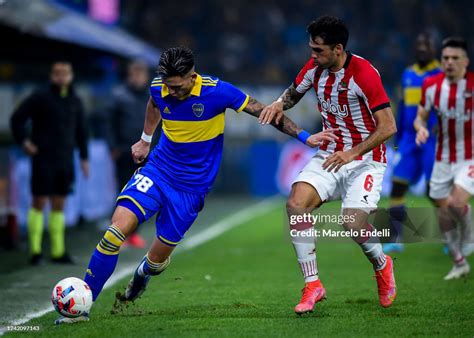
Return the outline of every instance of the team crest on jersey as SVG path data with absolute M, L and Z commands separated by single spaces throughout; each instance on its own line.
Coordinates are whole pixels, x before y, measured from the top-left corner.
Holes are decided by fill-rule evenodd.
M 165 107 L 163 111 L 163 112 L 167 114 L 171 114 L 171 113 L 168 107 Z
M 199 118 L 203 115 L 204 109 L 204 105 L 200 103 L 196 103 L 192 105 L 192 110 L 195 116 Z
M 345 91 L 349 90 L 348 89 L 348 86 L 346 82 L 344 81 L 340 81 L 342 82 L 339 82 L 337 89 L 338 92 Z

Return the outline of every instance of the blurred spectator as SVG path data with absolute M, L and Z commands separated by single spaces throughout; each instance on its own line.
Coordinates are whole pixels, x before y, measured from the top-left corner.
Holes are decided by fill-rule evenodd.
M 160 48 L 166 48 L 180 41 L 186 45 L 195 48 L 199 56 L 200 72 L 213 73 L 222 78 L 248 84 L 269 84 L 276 85 L 289 84 L 293 79 L 301 63 L 308 59 L 309 53 L 298 52 L 309 43 L 304 33 L 307 23 L 317 14 L 337 15 L 344 19 L 351 30 L 351 41 L 347 48 L 355 54 L 366 55 L 370 62 L 379 69 L 389 92 L 399 81 L 399 76 L 412 57 L 411 45 L 418 31 L 430 31 L 438 42 L 440 36 L 455 34 L 467 36 L 473 46 L 474 32 L 471 27 L 474 2 L 466 1 L 451 2 L 440 0 L 423 1 L 401 0 L 378 1 L 374 0 L 349 0 L 315 3 L 309 0 L 283 1 L 243 0 L 239 1 L 231 0 L 224 2 L 205 0 L 198 3 L 188 0 L 173 2 L 145 0 L 139 2 L 128 0 L 122 0 L 122 15 L 120 24 Z M 266 67 L 270 63 L 278 63 L 284 70 L 283 74 L 277 76 Z
M 42 262 L 43 210 L 49 199 L 52 208 L 49 218 L 49 230 L 51 246 L 51 261 L 58 263 L 74 263 L 65 248 L 65 229 L 64 206 L 66 196 L 71 192 L 74 181 L 74 175 L 73 154 L 75 146 L 80 146 L 81 169 L 86 177 L 89 172 L 87 140 L 82 102 L 76 94 L 72 86 L 73 74 L 72 64 L 65 61 L 59 61 L 52 64 L 50 75 L 50 84 L 36 91 L 22 102 L 11 117 L 11 127 L 15 141 L 23 147 L 25 151 L 32 159 L 32 170 L 31 189 L 33 197 L 33 204 L 28 214 L 27 224 L 29 241 L 30 263 L 36 266 Z M 27 123 L 31 121 L 31 133 L 27 128 Z
M 117 181 L 120 191 L 129 180 L 131 176 L 137 168 L 143 164 L 135 164 L 132 158 L 130 148 L 139 138 L 143 129 L 143 118 L 149 95 L 150 74 L 147 64 L 139 60 L 135 60 L 128 65 L 126 82 L 115 89 L 112 94 L 112 105 L 109 111 L 109 145 L 111 149 L 112 157 L 115 162 Z M 126 244 L 140 248 L 144 248 L 146 244 L 143 238 L 136 231 L 127 238 Z

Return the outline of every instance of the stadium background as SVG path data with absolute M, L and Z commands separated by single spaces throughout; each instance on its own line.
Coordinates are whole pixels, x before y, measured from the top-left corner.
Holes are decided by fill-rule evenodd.
M 0 223 L 1 240 L 0 257 L 3 263 L 0 272 L 5 284 L 28 274 L 37 274 L 38 282 L 47 270 L 33 271 L 26 267 L 26 245 L 24 234 L 26 211 L 29 205 L 29 160 L 18 147 L 13 144 L 8 124 L 13 109 L 31 90 L 47 81 L 51 60 L 65 58 L 73 61 L 76 87 L 85 102 L 91 140 L 91 177 L 86 180 L 79 173 L 74 194 L 68 199 L 67 222 L 69 226 L 81 225 L 71 231 L 80 245 L 73 246 L 73 252 L 86 262 L 91 243 L 95 242 L 113 207 L 116 190 L 112 162 L 106 143 L 107 105 L 111 89 L 123 80 L 127 61 L 137 57 L 145 60 L 153 71 L 161 50 L 177 45 L 186 45 L 194 50 L 198 72 L 213 75 L 237 85 L 264 103 L 269 103 L 287 87 L 309 56 L 307 42 L 306 25 L 317 16 L 324 14 L 337 15 L 346 21 L 350 30 L 348 49 L 370 60 L 379 70 L 395 111 L 399 96 L 399 81 L 402 71 L 414 59 L 412 46 L 417 32 L 426 31 L 433 33 L 438 48 L 442 39 L 448 35 L 461 35 L 467 39 L 472 54 L 474 43 L 473 17 L 474 5 L 471 1 L 416 0 L 366 1 L 334 1 L 330 2 L 303 0 L 285 1 L 231 1 L 73 0 L 0 0 L 0 34 L 3 46 L 0 55 Z M 208 206 L 208 213 L 196 228 L 201 229 L 206 223 L 245 207 L 264 197 L 286 192 L 291 176 L 310 154 L 303 146 L 268 127 L 261 127 L 250 117 L 229 112 L 226 116 L 226 131 L 225 148 L 221 170 Z M 291 110 L 290 117 L 300 125 L 313 132 L 320 128 L 318 115 L 315 111 L 314 94 L 308 93 L 301 104 Z M 385 194 L 389 191 L 390 168 L 386 174 Z M 58 269 L 57 274 L 71 271 L 66 269 Z M 82 266 L 73 271 L 80 276 Z M 138 254 L 130 254 L 129 260 L 135 259 Z M 422 184 L 412 192 L 420 193 Z M 23 310 L 12 313 L 19 316 Z M 49 282 L 41 286 L 48 289 Z

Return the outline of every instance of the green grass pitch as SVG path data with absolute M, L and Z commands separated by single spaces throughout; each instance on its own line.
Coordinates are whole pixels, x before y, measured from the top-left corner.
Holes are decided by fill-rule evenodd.
M 441 279 L 451 267 L 450 259 L 442 253 L 440 244 L 409 244 L 403 253 L 393 255 L 399 296 L 391 308 L 385 309 L 378 304 L 376 284 L 371 267 L 358 246 L 351 242 L 322 241 L 317 248 L 319 275 L 326 288 L 328 300 L 316 305 L 315 313 L 299 317 L 294 314 L 293 308 L 298 301 L 303 283 L 293 250 L 284 228 L 284 202 L 280 201 L 268 214 L 255 218 L 192 250 L 179 253 L 173 257 L 171 267 L 161 276 L 153 278 L 143 297 L 118 314 L 111 315 L 115 292 L 123 290 L 128 278 L 102 293 L 92 310 L 90 322 L 55 327 L 52 323 L 58 314 L 50 313 L 24 325 L 40 325 L 40 331 L 29 334 L 38 337 L 173 337 L 181 336 L 199 337 L 257 337 L 372 336 L 470 336 L 474 336 L 474 288 L 472 275 L 466 279 L 446 282 Z

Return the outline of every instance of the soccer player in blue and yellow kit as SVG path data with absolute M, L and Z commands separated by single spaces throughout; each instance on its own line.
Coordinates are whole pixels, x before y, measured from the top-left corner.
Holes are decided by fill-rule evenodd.
M 144 131 L 140 140 L 132 146 L 132 156 L 136 162 L 141 162 L 149 155 L 151 138 L 158 124 L 162 120 L 162 134 L 158 144 L 153 150 L 146 165 L 134 174 L 117 199 L 117 206 L 112 218 L 112 223 L 97 246 L 92 256 L 84 279 L 90 287 L 95 301 L 107 280 L 112 274 L 116 265 L 120 248 L 126 238 L 136 227 L 156 214 L 156 236 L 147 254 L 138 266 L 120 301 L 133 301 L 143 293 L 150 278 L 163 272 L 170 263 L 170 254 L 193 223 L 203 207 L 205 196 L 209 192 L 217 174 L 223 150 L 224 112 L 228 108 L 258 117 L 265 106 L 232 85 L 211 76 L 201 76 L 195 72 L 193 53 L 185 47 L 168 48 L 162 55 L 158 67 L 158 77 L 152 81 L 146 112 Z M 312 147 L 319 146 L 324 141 L 332 142 L 336 137 L 331 129 L 312 135 L 299 128 L 285 115 L 271 122 L 276 128 Z M 57 324 L 88 320 L 88 315 L 75 318 L 58 318 Z
M 415 142 L 416 132 L 413 127 L 413 122 L 416 118 L 417 110 L 421 97 L 421 89 L 423 81 L 426 77 L 437 74 L 441 71 L 439 63 L 435 57 L 435 48 L 433 38 L 427 33 L 422 33 L 417 36 L 415 44 L 415 53 L 416 63 L 407 68 L 402 75 L 402 84 L 403 98 L 400 103 L 398 111 L 398 127 L 397 140 L 399 157 L 393 173 L 390 204 L 391 242 L 384 245 L 384 249 L 386 253 L 393 251 L 403 251 L 403 246 L 402 242 L 403 226 L 407 216 L 404 196 L 407 192 L 410 185 L 417 183 L 424 174 L 427 184 L 430 178 L 433 167 L 436 141 L 433 130 L 427 143 L 418 147 Z M 436 115 L 432 113 L 428 125 L 431 131 L 436 125 Z

